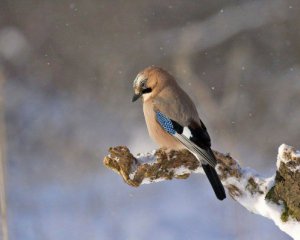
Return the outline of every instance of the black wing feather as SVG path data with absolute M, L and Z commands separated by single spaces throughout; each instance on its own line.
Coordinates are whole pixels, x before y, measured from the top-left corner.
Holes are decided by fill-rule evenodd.
M 204 124 L 200 119 L 201 125 L 200 127 L 196 122 L 193 122 L 193 120 L 189 126 L 189 128 L 192 134 L 192 136 L 191 140 L 200 147 L 206 150 L 215 159 L 214 153 L 212 152 L 211 147 L 211 142 L 210 137 Z M 216 171 L 213 167 L 208 164 L 202 164 L 203 169 L 218 199 L 221 200 L 225 199 L 226 197 L 225 191 Z
M 201 125 L 200 127 L 195 121 L 191 121 L 191 122 L 188 126 L 192 134 L 192 138 L 190 140 L 194 142 L 195 144 L 204 149 L 209 149 L 211 146 L 211 140 L 206 128 L 202 121 L 200 119 Z
M 211 140 L 206 128 L 203 122 L 200 119 L 201 126 L 197 125 L 199 124 L 194 121 L 190 121 L 192 122 L 187 126 L 191 132 L 191 136 L 192 135 L 189 139 L 191 141 L 206 152 L 210 157 L 216 165 L 216 159 L 211 149 Z M 221 182 L 215 169 L 215 168 L 208 164 L 206 164 L 202 162 L 202 167 L 215 193 L 216 197 L 220 200 L 222 200 L 226 198 L 226 196 L 224 188 Z M 174 128 L 175 130 L 178 134 L 182 134 L 183 132 L 183 127 L 175 121 L 171 120 Z M 204 157 L 206 156 L 201 155 Z
M 211 166 L 207 164 L 202 164 L 202 167 L 213 189 L 217 198 L 220 200 L 222 200 L 226 198 L 226 196 L 224 188 L 217 174 L 215 169 Z

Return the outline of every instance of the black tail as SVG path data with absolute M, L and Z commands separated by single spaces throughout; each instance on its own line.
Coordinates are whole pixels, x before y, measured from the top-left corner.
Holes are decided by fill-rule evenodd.
M 226 198 L 226 196 L 224 188 L 219 178 L 215 169 L 211 166 L 207 164 L 202 164 L 203 169 L 215 193 L 217 198 L 220 200 L 222 200 Z

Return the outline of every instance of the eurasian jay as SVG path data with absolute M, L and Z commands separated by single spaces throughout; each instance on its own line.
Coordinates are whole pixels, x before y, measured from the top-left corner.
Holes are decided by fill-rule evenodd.
M 161 68 L 152 66 L 145 69 L 139 73 L 133 83 L 134 93 L 132 101 L 135 101 L 142 96 L 143 104 L 143 109 L 146 123 L 150 137 L 161 147 L 177 150 L 186 148 L 199 160 L 206 175 L 218 199 L 222 200 L 226 198 L 224 188 L 216 172 L 215 167 L 217 163 L 215 156 L 211 149 L 211 142 L 210 137 L 205 126 L 199 117 L 195 106 L 190 98 L 179 86 L 173 76 Z

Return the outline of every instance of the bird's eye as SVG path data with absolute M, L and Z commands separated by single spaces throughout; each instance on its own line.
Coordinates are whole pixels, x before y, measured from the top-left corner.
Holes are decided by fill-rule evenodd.
M 146 88 L 146 83 L 147 79 L 144 80 L 140 82 L 142 83 L 140 85 L 142 89 Z

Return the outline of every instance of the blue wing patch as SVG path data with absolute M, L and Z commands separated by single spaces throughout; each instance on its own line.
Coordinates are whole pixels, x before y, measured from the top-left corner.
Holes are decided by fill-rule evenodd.
M 173 135 L 176 133 L 176 132 L 173 125 L 172 121 L 167 117 L 165 115 L 158 111 L 156 111 L 156 118 L 159 123 L 164 129 L 164 130 Z
M 196 156 L 198 160 L 202 161 L 206 164 L 213 166 L 211 167 L 215 167 L 216 163 L 216 160 L 211 150 L 209 151 L 206 149 L 202 148 L 196 144 L 193 140 L 193 136 L 191 131 L 192 130 L 187 127 L 182 127 L 180 124 L 164 115 L 164 114 L 158 111 L 156 111 L 156 118 L 159 123 L 164 130 L 175 137 L 178 140 L 191 152 Z

